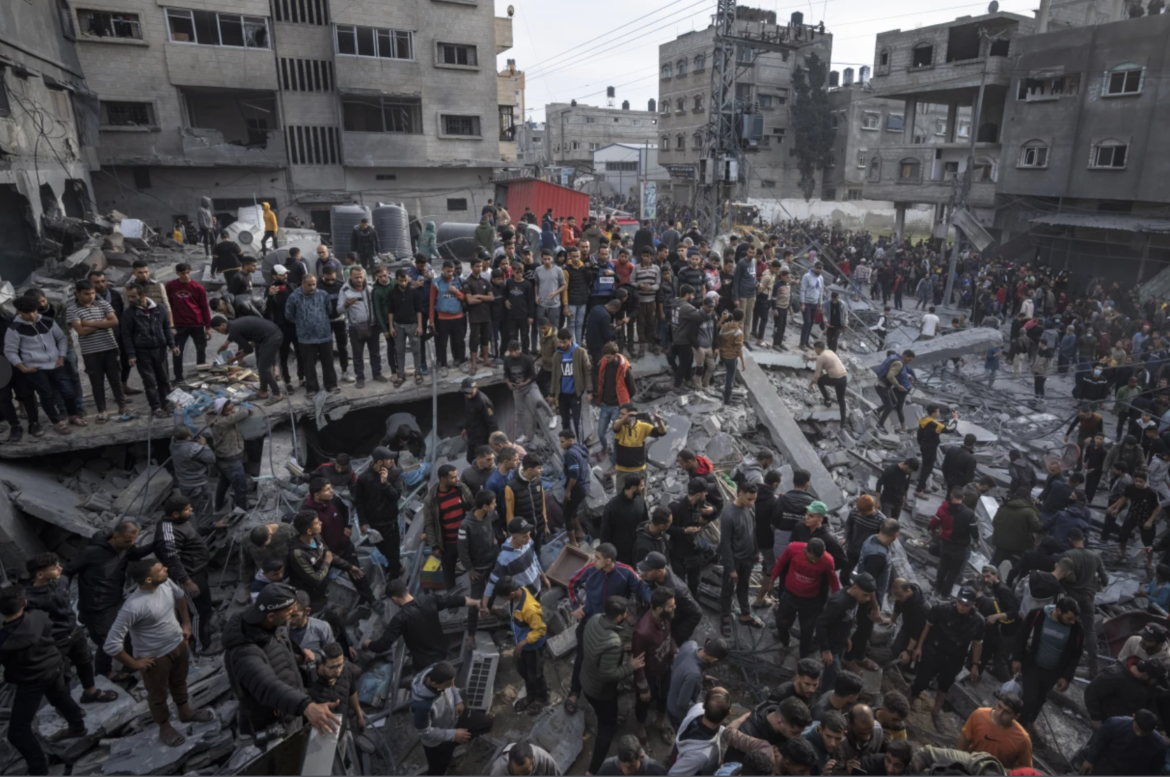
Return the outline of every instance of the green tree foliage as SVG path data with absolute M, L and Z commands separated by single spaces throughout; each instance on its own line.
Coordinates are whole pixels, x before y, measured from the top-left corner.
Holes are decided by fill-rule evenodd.
M 796 67 L 792 78 L 795 91 L 795 99 L 793 108 L 794 150 L 800 174 L 799 185 L 807 201 L 812 198 L 816 185 L 815 174 L 818 169 L 823 170 L 830 164 L 835 133 L 827 93 L 827 65 L 813 52 L 805 58 L 805 65 Z

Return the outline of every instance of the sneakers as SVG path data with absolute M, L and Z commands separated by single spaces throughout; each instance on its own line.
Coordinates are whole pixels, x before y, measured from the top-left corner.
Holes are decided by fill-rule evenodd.
M 383 374 L 379 373 L 379 374 L 373 376 L 373 381 L 381 383 L 386 383 L 390 380 Z
M 419 369 L 419 373 L 423 376 L 428 376 L 430 373 L 428 367 L 424 365 Z
M 31 436 L 39 438 L 44 436 L 45 430 L 39 422 L 32 422 L 29 427 L 29 432 Z
M 548 426 L 550 430 L 556 430 L 558 422 L 559 419 L 555 416 L 550 418 Z
M 351 383 L 356 382 L 356 378 L 351 370 L 347 369 L 342 375 L 342 380 Z
M 364 377 L 358 377 L 355 381 L 355 385 L 357 389 L 364 389 L 365 385 L 365 381 Z

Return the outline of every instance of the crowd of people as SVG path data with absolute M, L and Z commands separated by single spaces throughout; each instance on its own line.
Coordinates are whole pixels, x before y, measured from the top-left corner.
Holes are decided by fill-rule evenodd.
M 36 400 L 59 433 L 86 424 L 76 353 L 86 368 L 99 424 L 108 422 L 106 383 L 123 418 L 131 417 L 129 371 L 137 368 L 152 413 L 170 418 L 170 380 L 182 381 L 184 346 L 192 339 L 201 362 L 214 329 L 237 360 L 255 352 L 263 402 L 275 403 L 299 388 L 337 392 L 339 379 L 365 386 L 365 355 L 374 381 L 402 386 L 409 346 L 417 383 L 430 374 L 420 343 L 433 337 L 436 373 L 462 367 L 467 468 L 439 465 L 422 497 L 423 543 L 440 562 L 444 590 L 414 595 L 403 575 L 399 502 L 407 492 L 401 457 L 423 458 L 421 434 L 391 429 L 360 475 L 344 454 L 307 475 L 306 499 L 286 522 L 257 526 L 241 538 L 241 565 L 252 602 L 214 634 L 207 540 L 225 503 L 249 508 L 241 424 L 253 409 L 221 398 L 214 403 L 207 438 L 179 425 L 171 448 L 178 492 L 167 500 L 151 546 L 140 546 L 134 521 L 100 531 L 65 565 L 51 552 L 27 559 L 27 580 L 0 590 L 0 661 L 17 692 L 7 734 L 33 774 L 47 773 L 48 761 L 32 728 L 32 713 L 45 699 L 68 721 L 58 738 L 86 736 L 83 708 L 69 696 L 67 666 L 79 677 L 82 705 L 108 703 L 117 695 L 95 687 L 96 673 L 123 684 L 140 677 L 163 745 L 182 745 L 169 702 L 182 722 L 206 720 L 212 712 L 191 706 L 185 680 L 191 655 L 219 655 L 237 698 L 240 732 L 261 739 L 307 724 L 324 730 L 367 725 L 356 695 L 357 662 L 404 645 L 411 676 L 411 719 L 431 774 L 445 774 L 458 746 L 494 730 L 492 715 L 466 707 L 439 612 L 466 609 L 470 645 L 482 619 L 494 614 L 506 621 L 525 692 L 513 709 L 536 716 L 553 702 L 544 648 L 550 635 L 539 598 L 551 585 L 540 552 L 561 527 L 572 544 L 595 538 L 588 562 L 568 583 L 577 643 L 564 711 L 573 716 L 587 703 L 597 715 L 587 774 L 860 774 L 997 773 L 1032 768 L 1037 717 L 1088 663 L 1085 699 L 1094 734 L 1068 761 L 1087 774 L 1161 774 L 1167 747 L 1170 653 L 1166 630 L 1155 623 L 1130 639 L 1115 665 L 1100 671 L 1094 598 L 1109 581 L 1085 507 L 1109 488 L 1103 541 L 1118 532 L 1123 556 L 1136 529 L 1154 577 L 1145 591 L 1152 601 L 1170 601 L 1170 534 L 1155 531 L 1170 498 L 1170 380 L 1166 306 L 1093 280 L 1074 290 L 1067 274 L 963 253 L 953 281 L 974 323 L 1011 327 L 1007 359 L 1037 375 L 1053 368 L 1073 373 L 1080 411 L 1067 431 L 1081 458 L 1068 472 L 1054 461 L 1042 485 L 1023 453 L 1014 452 L 1007 498 L 993 518 L 993 562 L 972 575 L 967 560 L 980 537 L 973 507 L 997 482 L 977 475 L 974 437 L 941 450 L 958 417 L 930 404 L 916 431 L 919 455 L 888 464 L 876 485 L 835 518 L 797 461 L 787 483 L 771 450 L 757 450 L 727 474 L 689 448 L 674 459 L 687 493 L 664 505 L 648 494 L 647 445 L 668 432 L 662 418 L 642 411 L 637 359 L 647 351 L 667 354 L 676 391 L 706 389 L 722 369 L 721 398 L 729 404 L 746 346 L 807 352 L 816 369 L 808 387 L 846 416 L 847 368 L 835 352 L 851 322 L 843 296 L 895 298 L 909 284 L 925 313 L 920 340 L 942 333 L 943 246 L 886 239 L 818 223 L 793 222 L 711 244 L 697 225 L 642 223 L 632 236 L 608 219 L 541 216 L 541 244 L 530 244 L 502 206 L 484 208 L 468 270 L 425 247 L 400 271 L 355 254 L 342 263 L 321 245 L 314 265 L 292 249 L 256 305 L 248 285 L 254 265 L 225 234 L 211 249 L 211 274 L 223 273 L 229 292 L 213 300 L 184 263 L 164 287 L 141 260 L 123 296 L 97 271 L 75 285 L 75 300 L 58 311 L 34 288 L 16 298 L 3 342 L 18 379 L 0 392 L 0 411 L 20 439 L 13 397 L 24 405 L 31 435 L 41 435 Z M 747 636 L 768 628 L 797 659 L 796 676 L 733 719 L 733 695 L 712 673 Z M 350 645 L 345 614 L 329 602 L 330 576 L 344 575 L 368 604 L 378 604 L 355 547 L 354 525 L 377 534 L 394 612 L 381 635 Z M 966 720 L 951 749 L 909 744 L 906 723 L 912 704 L 928 697 L 939 734 L 947 691 L 964 670 L 976 682 L 985 670 L 1008 685 Z M 940 562 L 931 592 L 897 575 L 893 553 L 909 498 L 927 496 L 938 462 L 945 497 L 929 526 Z M 894 622 L 896 664 L 912 676 L 909 697 L 887 692 L 877 707 L 860 702 L 874 626 Z M 875 368 L 883 424 L 912 391 L 914 352 L 906 349 Z M 515 401 L 519 435 L 509 438 L 475 376 L 498 362 Z M 550 754 L 522 740 L 503 750 L 491 774 L 558 774 Z M 612 465 L 613 493 L 595 520 L 585 513 L 593 462 Z M 708 571 L 718 580 L 718 637 L 695 638 L 704 612 L 700 587 Z M 537 425 L 554 417 L 556 450 L 536 450 Z M 621 736 L 623 697 L 632 686 L 636 734 Z M 561 504 L 545 488 L 550 455 L 564 484 Z M 652 729 L 671 749 L 664 764 L 646 754 Z M 586 402 L 598 408 L 594 451 L 581 410 Z M 79 629 L 63 578 L 79 587 Z M 1111 436 L 1102 416 L 1110 402 L 1118 424 Z M 297 387 L 287 359 L 295 347 Z

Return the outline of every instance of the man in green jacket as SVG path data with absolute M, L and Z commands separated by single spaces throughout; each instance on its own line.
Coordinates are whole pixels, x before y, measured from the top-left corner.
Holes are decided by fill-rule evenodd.
M 645 654 L 633 656 L 628 664 L 622 664 L 623 652 L 620 631 L 621 624 L 634 619 L 627 599 L 618 595 L 606 599 L 604 612 L 594 615 L 585 627 L 582 644 L 577 648 L 584 653 L 580 679 L 585 696 L 593 707 L 598 719 L 598 730 L 588 772 L 596 775 L 605 759 L 618 726 L 618 684 L 645 665 Z
M 479 245 L 490 255 L 494 252 L 495 244 L 496 232 L 489 219 L 490 215 L 488 212 L 481 215 L 481 221 L 474 231 L 474 241 Z
M 578 439 L 584 440 L 588 435 L 587 429 L 582 428 L 582 405 L 591 399 L 590 385 L 591 361 L 586 349 L 573 341 L 572 333 L 568 328 L 557 331 L 557 348 L 553 355 L 553 368 L 550 383 L 551 394 L 557 405 L 562 421 L 561 429 L 572 429 L 576 431 Z
M 997 511 L 992 520 L 993 526 L 992 542 L 996 548 L 990 564 L 997 567 L 1006 559 L 1010 559 L 1015 566 L 1022 554 L 1035 546 L 1034 536 L 1042 533 L 1038 510 L 1030 497 L 1030 487 L 1022 486 Z

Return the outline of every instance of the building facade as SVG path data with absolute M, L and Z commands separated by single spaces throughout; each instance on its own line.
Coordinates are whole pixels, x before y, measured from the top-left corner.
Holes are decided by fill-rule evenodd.
M 793 101 L 792 72 L 813 52 L 828 66 L 832 51 L 832 35 L 805 26 L 809 36 L 798 51 L 785 56 L 780 53 L 739 47 L 736 58 L 736 101 L 738 110 L 762 117 L 762 137 L 745 148 L 740 176 L 746 196 L 764 198 L 804 197 L 797 184 L 800 176 L 790 150 L 791 107 Z M 709 28 L 686 33 L 659 46 L 659 135 L 660 163 L 673 173 L 670 195 L 675 202 L 691 202 L 709 122 L 715 31 Z M 735 27 L 738 34 L 753 36 L 776 35 L 778 27 L 775 13 L 740 7 Z
M 545 122 L 526 121 L 517 126 L 516 133 L 517 155 L 517 163 L 524 168 L 530 170 L 547 165 L 545 142 Z
M 500 160 L 514 164 L 518 162 L 517 131 L 526 119 L 525 104 L 525 75 L 523 71 L 518 70 L 514 59 L 508 59 L 506 68 L 498 73 L 497 79 L 500 132 Z
M 424 220 L 472 220 L 491 193 L 492 171 L 503 166 L 511 131 L 501 132 L 501 115 L 514 115 L 514 105 L 500 106 L 495 56 L 511 47 L 511 18 L 497 19 L 490 4 L 449 0 L 415 0 L 391 4 L 369 0 L 179 0 L 166 8 L 153 0 L 80 0 L 75 8 L 80 60 L 101 101 L 101 174 L 95 182 L 97 202 L 160 225 L 194 215 L 200 196 L 211 196 L 216 214 L 230 219 L 238 206 L 270 201 L 283 221 L 291 213 L 327 232 L 329 206 L 357 200 L 403 202 L 412 216 Z
M 630 196 L 638 197 L 641 182 L 654 182 L 661 188 L 670 182 L 670 173 L 658 164 L 658 150 L 655 145 L 611 144 L 593 152 L 594 183 L 586 189 L 592 194 Z
M 628 143 L 636 145 L 655 143 L 658 135 L 658 116 L 655 112 L 630 110 L 627 102 L 623 108 L 614 108 L 579 105 L 574 103 L 553 103 L 545 106 L 545 128 L 544 135 L 545 157 L 549 165 L 572 168 L 581 173 L 593 172 L 593 152 L 612 143 Z
M 34 271 L 41 256 L 61 257 L 72 247 L 46 226 L 46 220 L 61 215 L 80 217 L 95 210 L 89 168 L 95 161 L 94 147 L 97 142 L 96 103 L 87 85 L 75 45 L 77 30 L 68 9 L 55 2 L 0 3 L 0 233 L 0 279 L 18 284 Z

